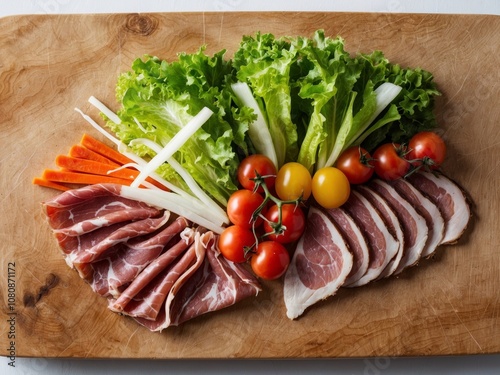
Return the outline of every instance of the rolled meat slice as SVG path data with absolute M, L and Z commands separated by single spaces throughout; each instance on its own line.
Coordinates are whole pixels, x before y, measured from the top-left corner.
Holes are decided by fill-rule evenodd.
M 409 182 L 433 202 L 437 205 L 443 217 L 445 224 L 444 235 L 441 244 L 451 244 L 457 242 L 466 229 L 470 219 L 471 215 L 470 207 L 462 189 L 453 181 L 442 174 L 436 174 L 425 172 L 413 173 L 408 178 Z
M 301 315 L 310 306 L 335 294 L 345 281 L 351 270 L 353 262 L 353 257 L 341 234 L 328 215 L 315 207 L 311 207 L 308 214 L 307 226 L 303 235 L 298 242 L 296 249 L 284 278 L 284 298 L 288 318 L 295 319 Z
M 349 286 L 361 286 L 377 279 L 396 254 L 400 246 L 399 242 L 393 237 L 379 213 L 373 205 L 357 191 L 352 190 L 348 201 L 342 206 L 351 216 L 356 222 L 362 231 L 367 241 L 370 255 L 368 269 L 366 273 L 356 282 Z
M 404 179 L 399 179 L 389 182 L 417 211 L 425 220 L 428 227 L 428 238 L 422 253 L 422 257 L 428 257 L 433 254 L 442 241 L 444 234 L 444 220 L 437 206 L 410 183 Z

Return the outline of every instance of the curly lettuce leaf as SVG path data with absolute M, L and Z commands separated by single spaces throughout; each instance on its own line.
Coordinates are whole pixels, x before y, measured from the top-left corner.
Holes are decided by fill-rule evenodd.
M 178 60 L 170 63 L 151 56 L 135 60 L 132 66 L 132 71 L 122 74 L 118 81 L 116 94 L 123 107 L 117 112 L 122 124 L 108 123 L 111 128 L 126 145 L 136 138 L 148 138 L 161 145 L 165 144 L 205 106 L 215 113 L 184 145 L 174 156 L 175 158 L 211 196 L 224 206 L 231 193 L 236 190 L 235 174 L 238 164 L 236 149 L 240 146 L 246 151 L 246 144 L 244 139 L 245 125 L 235 117 L 235 113 L 231 109 L 231 93 L 226 88 L 226 78 L 232 71 L 231 62 L 224 59 L 224 50 L 207 57 L 202 47 L 196 54 L 180 54 Z M 135 149 L 140 154 L 153 157 L 155 153 L 140 146 Z M 166 168 L 164 173 L 172 177 L 170 169 Z M 241 113 L 240 119 L 246 117 Z
M 243 37 L 240 47 L 235 53 L 233 65 L 236 70 L 236 76 L 239 81 L 248 83 L 265 116 L 274 146 L 277 159 L 278 167 L 287 161 L 295 161 L 298 153 L 296 125 L 291 121 L 291 85 L 290 72 L 296 58 L 296 51 L 290 48 L 290 43 L 285 39 L 275 39 L 272 34 L 263 34 L 257 33 L 255 37 L 249 36 Z

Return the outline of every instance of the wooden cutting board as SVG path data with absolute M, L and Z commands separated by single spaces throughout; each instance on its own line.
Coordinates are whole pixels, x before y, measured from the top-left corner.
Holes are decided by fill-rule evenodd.
M 274 358 L 450 355 L 500 352 L 500 279 L 499 192 L 500 118 L 499 93 L 500 19 L 496 16 L 335 13 L 199 13 L 26 16 L 8 17 L 0 20 L 0 79 L 1 201 L 0 230 L 1 264 L 0 287 L 0 354 L 9 356 L 14 346 L 15 356 L 111 358 Z M 79 141 L 84 131 L 96 135 L 74 110 L 76 106 L 98 119 L 97 112 L 86 103 L 92 94 L 115 110 L 114 87 L 118 74 L 128 69 L 135 58 L 147 53 L 172 60 L 178 52 L 193 52 L 206 43 L 208 54 L 226 48 L 230 58 L 243 35 L 269 31 L 277 35 L 310 35 L 320 27 L 330 36 L 342 35 L 350 52 L 382 49 L 391 61 L 432 71 L 443 95 L 438 99 L 438 117 L 450 150 L 445 172 L 465 187 L 474 201 L 474 219 L 458 245 L 439 248 L 436 256 L 394 278 L 353 290 L 341 290 L 338 295 L 312 307 L 297 322 L 286 319 L 281 282 L 265 283 L 265 289 L 259 296 L 215 314 L 206 315 L 162 333 L 151 333 L 131 320 L 108 311 L 106 301 L 94 293 L 63 260 L 41 212 L 40 202 L 54 195 L 54 191 L 34 186 L 30 182 L 46 167 L 54 166 L 54 157 Z

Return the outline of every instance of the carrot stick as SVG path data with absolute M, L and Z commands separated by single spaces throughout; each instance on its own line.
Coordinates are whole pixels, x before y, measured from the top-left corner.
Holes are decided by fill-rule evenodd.
M 63 170 L 77 172 L 88 173 L 96 175 L 107 176 L 130 180 L 133 180 L 141 173 L 135 169 L 129 168 L 124 168 L 108 173 L 110 170 L 114 170 L 118 165 L 113 166 L 106 164 L 97 162 L 92 160 L 88 160 L 69 157 L 64 155 L 58 155 L 56 158 L 56 165 L 63 169 Z M 145 180 L 163 190 L 166 190 L 165 186 L 150 177 Z
M 131 169 L 120 169 L 108 174 L 108 172 L 113 170 L 117 167 L 111 165 L 91 160 L 81 159 L 71 157 L 63 155 L 58 155 L 55 160 L 56 165 L 69 171 L 86 173 L 90 174 L 120 178 L 129 180 L 133 180 L 139 173 L 138 171 Z
M 70 190 L 70 188 L 68 187 L 52 181 L 47 180 L 43 178 L 37 177 L 35 177 L 32 182 L 33 184 L 58 190 L 65 191 Z
M 104 183 L 113 183 L 125 185 L 131 185 L 132 180 L 123 179 L 114 177 L 107 176 L 103 176 L 91 174 L 74 172 L 45 169 L 41 177 L 46 180 L 58 183 L 80 184 L 85 185 Z
M 133 161 L 128 158 L 120 153 L 109 146 L 88 135 L 89 134 L 84 134 L 81 141 L 81 145 L 121 165 L 130 163 Z
M 75 158 L 91 160 L 98 162 L 115 166 L 118 166 L 118 164 L 103 156 L 87 148 L 77 144 L 76 144 L 71 147 L 68 155 Z

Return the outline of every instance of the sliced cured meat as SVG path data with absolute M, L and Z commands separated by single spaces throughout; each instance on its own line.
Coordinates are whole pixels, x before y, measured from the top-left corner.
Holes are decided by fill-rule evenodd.
M 178 236 L 186 227 L 188 223 L 186 219 L 179 217 L 164 229 L 150 237 L 143 239 L 137 239 L 126 244 L 121 244 L 110 254 L 106 258 L 91 264 L 93 271 L 91 286 L 94 291 L 104 296 L 111 296 L 116 297 L 122 292 L 121 287 L 130 283 L 138 276 L 141 271 L 161 254 L 166 247 L 173 241 L 179 242 Z
M 343 286 L 347 286 L 359 280 L 367 271 L 369 262 L 369 249 L 363 234 L 359 227 L 347 212 L 341 208 L 327 210 L 327 213 L 341 233 L 353 256 L 353 264 L 350 272 L 343 285 Z
M 93 262 L 97 260 L 110 248 L 120 243 L 124 243 L 132 239 L 152 233 L 162 227 L 169 220 L 170 212 L 166 211 L 159 218 L 149 218 L 131 222 L 118 226 L 115 230 L 105 237 L 96 242 L 92 232 L 79 237 L 81 240 L 78 247 L 68 255 L 69 261 L 74 264 L 83 264 Z
M 377 210 L 386 224 L 390 232 L 400 245 L 395 255 L 377 278 L 376 280 L 390 276 L 395 272 L 399 265 L 403 256 L 405 249 L 405 243 L 403 231 L 399 220 L 393 210 L 379 194 L 372 189 L 361 185 L 356 187 L 357 191 L 361 193 Z
M 167 327 L 177 325 L 206 313 L 219 310 L 251 296 L 256 296 L 261 289 L 257 280 L 241 266 L 227 261 L 217 252 L 214 245 L 216 238 L 212 232 L 207 232 L 201 236 L 199 243 L 207 254 L 200 267 L 192 267 L 180 276 L 171 288 L 164 305 L 155 320 L 150 320 L 142 318 L 134 318 L 138 323 L 153 331 L 161 331 Z
M 330 296 L 334 295 L 344 282 L 352 269 L 353 257 L 341 234 L 327 214 L 311 206 L 308 215 L 308 222 L 304 234 L 299 241 L 284 279 L 284 297 L 288 318 L 294 319 L 300 316 L 310 306 Z
M 119 196 L 119 188 L 112 185 L 100 184 L 102 185 L 91 185 L 83 188 L 67 191 L 54 198 L 43 203 L 43 207 L 47 216 L 49 224 L 56 235 L 77 236 L 88 233 L 100 228 L 110 226 L 117 223 L 121 223 L 159 216 L 161 211 L 144 203 L 124 198 Z
M 422 253 L 422 257 L 427 257 L 434 253 L 438 246 L 442 241 L 444 234 L 444 220 L 437 206 L 427 198 L 417 189 L 410 183 L 404 179 L 399 179 L 389 182 L 417 211 L 425 220 L 428 227 L 428 238 Z
M 419 172 L 411 175 L 407 178 L 413 185 L 434 203 L 437 205 L 443 217 L 445 224 L 444 235 L 441 244 L 448 244 L 457 242 L 465 230 L 469 222 L 471 215 L 470 208 L 466 198 L 462 190 L 457 184 L 447 177 L 442 174 L 435 175 L 428 172 Z
M 184 277 L 175 284 L 166 302 L 170 312 L 170 318 L 167 322 L 171 325 L 178 325 L 193 318 L 212 311 L 216 311 L 233 305 L 238 302 L 251 296 L 255 296 L 262 290 L 256 278 L 241 265 L 226 260 L 215 248 L 215 238 L 211 233 L 205 239 L 207 250 L 205 263 L 190 278 Z
M 356 222 L 362 231 L 369 247 L 369 263 L 367 271 L 358 281 L 349 286 L 361 286 L 377 279 L 396 254 L 399 249 L 400 244 L 392 235 L 389 231 L 383 219 L 373 205 L 357 191 L 353 190 L 347 202 L 342 206 L 351 216 Z
M 151 330 L 159 331 L 171 325 L 176 325 L 202 314 L 229 306 L 247 297 L 255 295 L 261 290 L 257 279 L 241 266 L 228 261 L 217 252 L 214 245 L 217 237 L 213 232 L 206 232 L 205 228 L 192 228 L 186 218 L 178 217 L 170 223 L 170 213 L 122 196 L 121 185 L 101 184 L 68 191 L 43 204 L 45 213 L 68 265 L 76 269 L 97 293 L 108 298 L 109 308 L 114 311 L 132 317 Z
M 156 284 L 166 277 L 171 269 L 186 250 L 190 247 L 193 247 L 192 254 L 194 251 L 194 245 L 192 246 L 195 238 L 195 231 L 191 228 L 187 228 L 183 233 L 180 241 L 150 263 L 130 284 L 116 300 L 111 300 L 109 304 L 110 309 L 117 312 L 122 312 L 126 309 L 132 310 L 132 305 L 128 306 L 130 302 L 135 299 L 134 305 L 140 304 L 145 295 L 151 294 Z M 174 281 L 178 275 L 170 275 L 170 279 Z M 157 279 L 157 283 L 153 282 Z M 154 298 L 162 298 L 157 296 Z
M 379 179 L 375 179 L 368 185 L 387 201 L 388 205 L 393 209 L 401 224 L 404 236 L 404 252 L 403 256 L 394 274 L 400 274 L 404 269 L 417 263 L 420 258 L 428 237 L 428 228 L 424 218 L 419 214 L 411 204 L 407 201 L 392 187 L 386 182 Z

